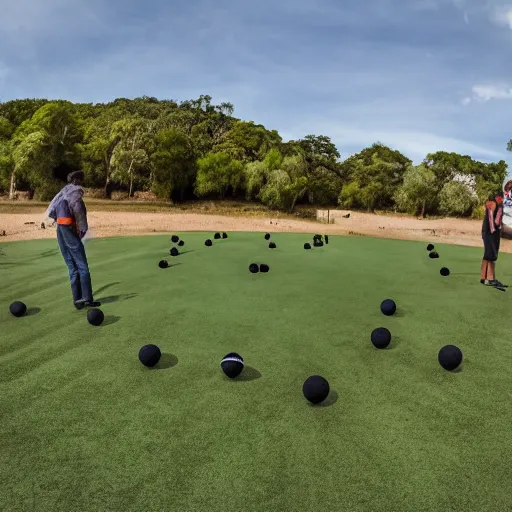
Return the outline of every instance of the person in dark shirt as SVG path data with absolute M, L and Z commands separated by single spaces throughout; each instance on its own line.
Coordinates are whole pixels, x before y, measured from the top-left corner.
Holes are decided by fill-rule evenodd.
M 504 290 L 507 286 L 497 281 L 495 273 L 495 265 L 498 258 L 501 236 L 501 228 L 503 212 L 503 199 L 500 195 L 489 199 L 485 204 L 485 212 L 482 227 L 482 237 L 484 244 L 484 255 L 481 267 L 481 278 L 480 282 L 488 286 L 492 286 Z
M 83 192 L 82 185 L 84 177 L 83 171 L 76 171 L 69 174 L 67 178 L 68 183 L 53 199 L 46 212 L 46 216 L 57 223 L 57 238 L 60 250 L 68 267 L 72 294 L 76 309 L 82 309 L 86 307 L 99 307 L 101 303 L 94 301 L 90 274 L 85 250 L 82 239 L 88 231 L 87 212 L 83 199 Z

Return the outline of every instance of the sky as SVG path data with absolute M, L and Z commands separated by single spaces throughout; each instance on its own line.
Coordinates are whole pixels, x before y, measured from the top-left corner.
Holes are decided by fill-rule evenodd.
M 505 149 L 512 136 L 512 0 L 217 0 L 18 0 L 2 2 L 0 22 L 0 101 L 25 98 L 67 99 L 74 102 L 107 102 L 119 97 L 132 98 L 145 95 L 181 101 L 209 94 L 214 104 L 229 101 L 235 105 L 235 116 L 278 130 L 285 140 L 301 138 L 308 134 L 329 135 L 345 158 L 378 141 L 401 151 L 417 164 L 430 152 L 441 150 L 467 154 L 481 161 L 507 160 L 512 174 L 512 154 Z

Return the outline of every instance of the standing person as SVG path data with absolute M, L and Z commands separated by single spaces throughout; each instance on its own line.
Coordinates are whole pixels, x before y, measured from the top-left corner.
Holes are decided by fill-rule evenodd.
M 495 274 L 495 263 L 498 258 L 501 236 L 501 228 L 503 213 L 503 199 L 500 195 L 489 199 L 485 204 L 485 210 L 482 228 L 482 237 L 484 244 L 484 255 L 481 267 L 481 283 L 490 286 L 503 290 L 507 287 L 498 281 Z
M 73 301 L 76 309 L 82 309 L 86 307 L 97 307 L 102 304 L 93 300 L 92 284 L 85 250 L 82 239 L 88 231 L 87 212 L 83 199 L 83 193 L 82 184 L 85 176 L 82 171 L 74 171 L 67 176 L 67 184 L 52 200 L 46 212 L 46 216 L 57 222 L 57 238 L 60 250 L 68 267 Z

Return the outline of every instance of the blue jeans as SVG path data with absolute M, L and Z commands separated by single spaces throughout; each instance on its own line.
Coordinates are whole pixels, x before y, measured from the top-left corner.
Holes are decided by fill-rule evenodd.
M 68 267 L 73 300 L 75 302 L 81 299 L 93 302 L 92 284 L 86 255 L 84 245 L 75 230 L 72 226 L 57 224 L 57 238 L 60 249 L 64 259 Z

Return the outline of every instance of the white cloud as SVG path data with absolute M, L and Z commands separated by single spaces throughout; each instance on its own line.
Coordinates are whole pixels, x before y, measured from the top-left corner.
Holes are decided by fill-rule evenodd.
M 498 6 L 493 9 L 491 16 L 492 21 L 499 25 L 503 25 L 508 26 L 512 31 L 512 5 L 505 6 L 501 5 L 503 6 Z
M 469 97 L 464 97 L 466 98 L 463 98 L 462 103 L 465 107 L 466 106 L 471 102 L 471 98 Z
M 486 102 L 493 99 L 501 100 L 506 99 L 512 99 L 512 88 L 502 85 L 475 85 L 472 89 L 474 99 Z

